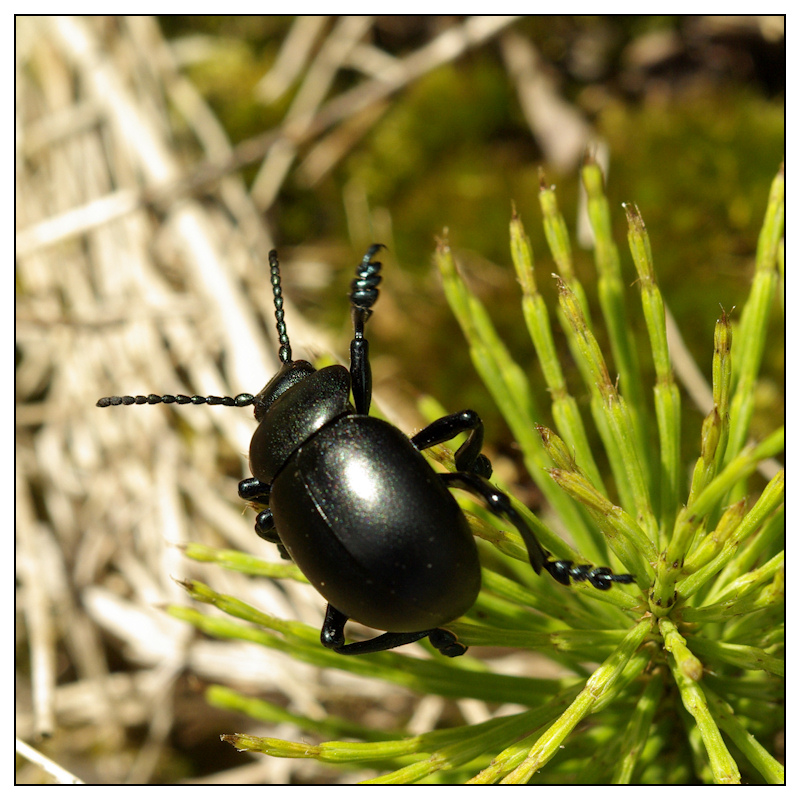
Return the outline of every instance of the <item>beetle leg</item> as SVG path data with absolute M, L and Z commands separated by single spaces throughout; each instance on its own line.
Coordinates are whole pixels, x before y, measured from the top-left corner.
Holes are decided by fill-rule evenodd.
M 344 645 L 345 640 L 344 631 L 344 626 L 348 620 L 347 616 L 338 611 L 332 604 L 328 604 L 324 621 L 320 636 L 321 643 L 327 648 L 336 650 L 340 647 Z
M 257 514 L 255 524 L 255 530 L 258 536 L 266 541 L 277 545 L 278 550 L 282 559 L 287 560 L 292 560 L 291 556 L 285 548 L 275 527 L 272 511 L 269 509 L 264 509 Z
M 507 518 L 517 529 L 522 537 L 527 549 L 531 566 L 538 575 L 549 560 L 549 553 L 542 548 L 536 537 L 520 514 L 516 511 L 507 495 L 499 491 L 484 478 L 479 475 L 468 472 L 457 472 L 455 473 L 442 473 L 438 476 L 449 486 L 463 489 L 479 496 L 484 500 L 495 515 Z
M 268 542 L 276 544 L 280 542 L 280 538 L 277 533 L 274 523 L 273 515 L 271 509 L 264 509 L 257 514 L 255 524 L 255 530 L 258 536 Z
M 279 543 L 280 540 L 276 533 L 272 513 L 269 509 L 270 486 L 253 477 L 240 481 L 238 489 L 240 498 L 262 509 L 256 516 L 255 530 L 259 537 L 271 543 Z
M 478 414 L 474 411 L 467 409 L 436 420 L 410 438 L 413 445 L 420 450 L 448 441 L 461 433 L 469 431 L 468 437 L 455 453 L 455 468 L 460 472 L 474 473 L 484 478 L 491 477 L 492 469 L 489 459 L 481 453 L 484 431 L 482 422 Z
M 386 651 L 428 637 L 434 647 L 445 656 L 454 657 L 461 655 L 468 649 L 460 643 L 452 632 L 439 628 L 416 632 L 392 633 L 388 632 L 371 639 L 347 644 L 345 642 L 344 627 L 349 618 L 329 603 L 320 636 L 321 643 L 326 647 L 344 655 L 359 655 Z
M 287 560 L 293 560 L 282 543 L 275 528 L 272 511 L 268 508 L 270 492 L 270 486 L 253 477 L 240 481 L 239 486 L 239 497 L 263 508 L 257 515 L 255 522 L 255 531 L 259 537 L 268 542 L 276 544 L 282 559 Z
M 480 475 L 468 472 L 440 473 L 440 478 L 449 486 L 463 489 L 483 498 L 492 512 L 498 516 L 505 516 L 517 529 L 522 537 L 527 549 L 530 563 L 537 574 L 544 568 L 556 581 L 564 585 L 570 585 L 570 579 L 577 581 L 587 581 L 598 590 L 609 590 L 613 582 L 624 583 L 634 583 L 636 578 L 629 574 L 615 574 L 607 567 L 599 567 L 593 568 L 589 565 L 574 565 L 572 561 L 564 560 L 552 560 L 549 553 L 542 547 L 522 516 L 516 511 L 507 495 L 499 491 Z
M 452 632 L 446 629 L 441 628 L 437 628 L 428 632 L 429 640 L 432 645 L 444 655 L 450 657 L 454 657 L 462 655 L 466 652 L 468 648 L 460 642 Z
M 241 499 L 260 505 L 265 506 L 269 505 L 270 486 L 253 477 L 241 481 L 238 485 L 238 492 Z

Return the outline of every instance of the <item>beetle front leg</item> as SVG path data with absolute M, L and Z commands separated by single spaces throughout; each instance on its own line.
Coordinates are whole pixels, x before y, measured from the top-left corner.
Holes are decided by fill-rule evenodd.
M 456 469 L 460 472 L 474 473 L 484 478 L 489 478 L 492 473 L 492 467 L 488 458 L 481 453 L 484 430 L 482 421 L 475 411 L 467 409 L 436 420 L 412 437 L 411 441 L 417 449 L 422 450 L 450 440 L 459 434 L 469 431 L 467 439 L 457 450 L 454 457 Z
M 432 645 L 442 654 L 448 657 L 457 657 L 466 652 L 467 647 L 460 643 L 452 632 L 441 628 L 436 628 L 418 632 L 386 633 L 372 639 L 345 644 L 344 627 L 349 618 L 329 603 L 320 637 L 321 644 L 339 654 L 346 655 L 359 655 L 386 651 L 428 637 Z
M 269 505 L 270 486 L 253 477 L 240 481 L 238 485 L 238 493 L 241 499 L 245 500 L 258 505 L 265 506 Z
M 268 508 L 270 493 L 270 486 L 253 477 L 240 481 L 238 489 L 240 498 L 263 508 L 256 516 L 255 525 L 255 531 L 259 537 L 270 543 L 276 544 L 282 559 L 287 560 L 293 560 L 282 543 L 275 527 L 272 511 Z
M 238 491 L 240 498 L 262 509 L 257 515 L 255 526 L 256 533 L 263 539 L 272 543 L 279 543 L 280 540 L 275 529 L 272 512 L 268 508 L 269 504 L 271 487 L 255 478 L 251 477 L 240 482 L 238 486 Z

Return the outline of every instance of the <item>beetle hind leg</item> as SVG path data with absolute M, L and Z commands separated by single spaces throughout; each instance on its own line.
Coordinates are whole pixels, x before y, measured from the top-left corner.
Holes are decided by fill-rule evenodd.
M 392 633 L 388 632 L 374 638 L 349 644 L 345 643 L 344 627 L 349 618 L 329 603 L 320 636 L 321 643 L 326 647 L 341 655 L 359 655 L 386 651 L 428 637 L 432 645 L 443 655 L 456 658 L 466 652 L 467 647 L 458 641 L 455 635 L 446 629 L 438 628 L 415 632 Z
M 507 518 L 517 529 L 522 537 L 528 553 L 530 564 L 538 575 L 543 568 L 557 582 L 569 586 L 571 581 L 588 581 L 594 588 L 605 591 L 611 588 L 614 583 L 635 583 L 635 577 L 629 574 L 615 574 L 609 567 L 597 567 L 593 568 L 589 565 L 575 565 L 572 561 L 552 559 L 550 554 L 541 545 L 533 532 L 520 514 L 514 508 L 508 496 L 496 489 L 482 476 L 474 472 L 440 473 L 441 478 L 447 486 L 463 489 L 482 498 L 495 515 Z

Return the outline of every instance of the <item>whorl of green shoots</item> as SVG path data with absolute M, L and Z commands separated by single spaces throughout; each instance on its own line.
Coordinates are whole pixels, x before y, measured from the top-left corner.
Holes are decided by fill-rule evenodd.
M 625 205 L 631 261 L 621 259 L 611 231 L 611 216 L 599 168 L 590 158 L 581 171 L 594 238 L 598 297 L 610 353 L 602 352 L 585 289 L 576 278 L 567 224 L 559 211 L 554 187 L 542 184 L 538 199 L 550 254 L 536 279 L 532 247 L 515 209 L 510 222 L 510 253 L 522 290 L 522 313 L 542 374 L 526 375 L 499 338 L 489 312 L 467 288 L 446 238 L 439 242 L 434 259 L 449 303 L 463 331 L 475 368 L 509 424 L 526 468 L 574 544 L 569 545 L 520 502 L 514 501 L 544 546 L 556 556 L 633 573 L 637 584 L 601 592 L 583 583 L 566 587 L 531 572 L 520 536 L 471 497 L 459 497 L 483 552 L 482 589 L 473 609 L 450 626 L 465 645 L 519 648 L 546 654 L 561 668 L 558 679 L 496 674 L 475 649 L 457 659 L 444 659 L 426 644 L 357 657 L 340 656 L 320 646 L 318 628 L 272 617 L 194 580 L 181 583 L 195 603 L 215 606 L 223 615 L 174 606 L 168 610 L 210 636 L 254 642 L 309 664 L 381 680 L 417 693 L 522 705 L 526 710 L 417 735 L 401 729 L 377 731 L 334 715 L 317 720 L 222 687 L 210 687 L 208 701 L 265 722 L 296 725 L 298 742 L 234 733 L 222 738 L 237 748 L 281 758 L 311 758 L 344 769 L 376 768 L 378 776 L 366 782 L 577 783 L 783 782 L 783 768 L 769 749 L 781 726 L 784 665 L 783 658 L 785 485 L 782 469 L 758 488 L 758 470 L 784 450 L 783 427 L 754 442 L 749 435 L 755 392 L 776 291 L 783 290 L 783 169 L 774 180 L 759 242 L 753 283 L 736 329 L 734 312 L 722 310 L 708 344 L 713 403 L 701 423 L 683 415 L 667 337 L 666 310 L 643 217 L 636 205 Z M 276 564 L 234 552 L 189 545 L 186 556 L 252 575 L 305 581 L 293 564 Z M 550 319 L 558 319 L 583 385 L 568 387 Z M 555 270 L 560 305 L 550 314 L 538 287 Z M 631 297 L 638 293 L 648 340 L 635 340 Z M 686 460 L 680 452 L 681 425 L 695 428 L 696 451 Z M 585 397 L 603 452 L 596 452 L 580 404 Z M 439 445 L 426 454 L 453 470 L 451 449 Z M 447 413 L 430 398 L 422 405 L 430 420 Z M 543 375 L 549 399 L 543 403 L 532 389 Z M 650 395 L 646 368 L 654 370 Z M 493 478 L 502 492 L 514 490 Z

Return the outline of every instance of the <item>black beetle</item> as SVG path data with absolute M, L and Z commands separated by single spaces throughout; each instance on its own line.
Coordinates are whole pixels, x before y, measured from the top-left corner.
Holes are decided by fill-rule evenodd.
M 597 589 L 608 590 L 613 582 L 632 583 L 631 574 L 614 575 L 610 569 L 551 560 L 509 498 L 488 483 L 493 467 L 482 453 L 483 423 L 474 411 L 466 410 L 438 419 L 410 438 L 390 424 L 370 416 L 371 372 L 364 326 L 377 299 L 381 263 L 371 260 L 383 245 L 373 243 L 358 266 L 350 297 L 354 334 L 350 349 L 350 370 L 338 364 L 317 370 L 307 361 L 293 360 L 285 323 L 277 252 L 268 253 L 282 367 L 258 395 L 242 394 L 235 397 L 154 395 L 101 398 L 97 406 L 168 403 L 253 406 L 258 425 L 249 447 L 252 477 L 239 482 L 239 496 L 260 509 L 254 527 L 261 538 L 277 544 L 283 556 L 292 559 L 329 604 L 320 636 L 323 645 L 343 654 L 364 654 L 388 650 L 426 637 L 443 654 L 454 658 L 468 649 L 444 626 L 470 609 L 480 590 L 480 563 L 469 525 L 449 489 L 462 488 L 482 498 L 494 514 L 511 522 L 521 535 L 536 574 L 544 568 L 558 583 L 587 580 Z M 436 473 L 420 452 L 463 433 L 469 434 L 455 454 L 455 473 Z M 349 618 L 386 633 L 369 640 L 345 644 L 344 626 Z

